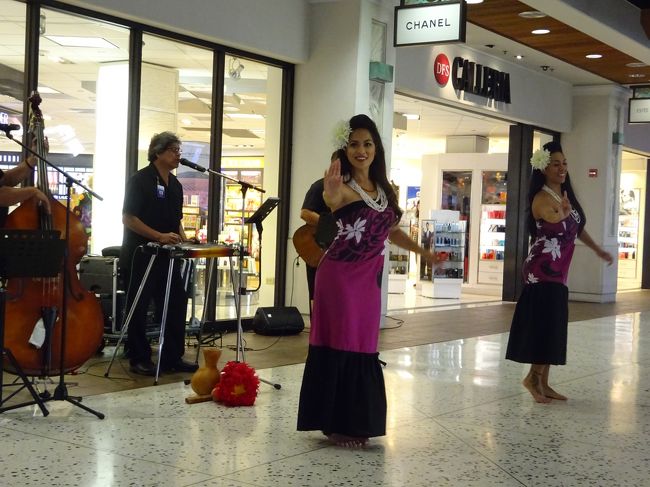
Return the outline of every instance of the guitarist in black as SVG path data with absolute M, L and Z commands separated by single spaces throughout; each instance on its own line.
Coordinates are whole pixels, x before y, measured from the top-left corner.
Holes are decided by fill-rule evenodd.
M 307 192 L 300 213 L 300 218 L 313 228 L 315 229 L 314 238 L 316 242 L 321 249 L 327 249 L 333 240 L 337 233 L 336 224 L 329 208 L 326 204 L 323 198 L 323 179 L 321 178 L 313 183 Z M 315 277 L 317 268 L 306 263 L 306 269 L 310 303 L 310 317 L 311 315 L 314 292 Z M 335 151 L 332 155 L 332 161 L 338 157 L 338 152 Z

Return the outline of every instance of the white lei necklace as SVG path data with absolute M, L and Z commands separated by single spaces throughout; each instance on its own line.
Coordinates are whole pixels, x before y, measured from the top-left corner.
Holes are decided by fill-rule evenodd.
M 562 203 L 562 198 L 555 191 L 545 184 L 544 184 L 542 188 L 542 190 L 543 190 L 552 196 L 558 203 Z
M 380 185 L 376 184 L 376 188 L 378 194 L 376 199 L 372 198 L 355 180 L 352 176 L 347 183 L 349 187 L 355 191 L 369 207 L 379 212 L 383 212 L 387 208 L 388 204 L 388 200 L 386 195 L 384 191 Z
M 552 189 L 545 184 L 546 185 L 543 185 L 542 189 L 550 195 L 559 203 L 562 204 L 563 199 Z M 581 218 L 579 213 L 578 212 L 578 211 L 573 208 L 572 208 L 570 213 L 578 224 L 579 223 L 581 222 Z

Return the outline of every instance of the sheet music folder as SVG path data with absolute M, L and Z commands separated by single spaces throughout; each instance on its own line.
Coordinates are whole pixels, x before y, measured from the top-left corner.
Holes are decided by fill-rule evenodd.
M 280 200 L 278 197 L 270 197 L 264 201 L 264 202 L 252 215 L 244 220 L 244 224 L 254 224 L 261 223 L 271 212 L 275 207 L 279 204 Z
M 60 239 L 60 231 L 52 230 L 45 231 L 41 230 L 7 229 L 0 229 L 0 276 L 4 278 L 19 277 L 55 277 L 61 272 L 65 245 L 65 241 Z

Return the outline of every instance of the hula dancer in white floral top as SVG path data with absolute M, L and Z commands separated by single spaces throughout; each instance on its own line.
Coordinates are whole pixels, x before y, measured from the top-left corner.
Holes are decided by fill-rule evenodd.
M 575 239 L 578 238 L 610 265 L 613 260 L 611 255 L 596 244 L 584 228 L 586 221 L 585 215 L 573 191 L 567 169 L 567 162 L 559 142 L 549 142 L 540 150 L 536 151 L 531 160 L 533 168 L 528 193 L 530 208 L 528 224 L 532 245 L 523 267 L 523 277 L 526 284 L 516 306 L 511 327 L 506 358 L 518 362 L 531 364 L 530 370 L 522 383 L 538 403 L 549 403 L 552 399 L 563 400 L 568 398 L 549 387 L 550 365 L 564 365 L 566 361 L 568 315 L 568 289 L 566 285 L 570 265 L 575 246 Z
M 419 254 L 428 261 L 436 263 L 435 255 L 420 247 L 405 233 L 397 228 L 402 211 L 398 206 L 396 195 L 387 178 L 384 148 L 375 123 L 367 115 L 357 115 L 339 126 L 335 138 L 338 155 L 324 175 L 324 199 L 333 212 L 339 232 L 321 260 L 316 275 L 314 305 L 310 330 L 309 349 L 302 383 L 298 416 L 298 431 L 320 430 L 335 444 L 345 447 L 362 447 L 372 437 L 384 435 L 386 420 L 386 397 L 383 376 L 377 353 L 381 307 L 381 284 L 387 238 L 396 245 Z

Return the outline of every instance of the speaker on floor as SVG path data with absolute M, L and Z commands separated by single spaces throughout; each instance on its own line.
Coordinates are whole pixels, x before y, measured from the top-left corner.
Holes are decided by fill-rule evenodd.
M 259 307 L 257 310 L 253 319 L 253 328 L 255 333 L 263 335 L 287 335 L 298 334 L 304 330 L 304 322 L 300 313 L 296 307 Z

